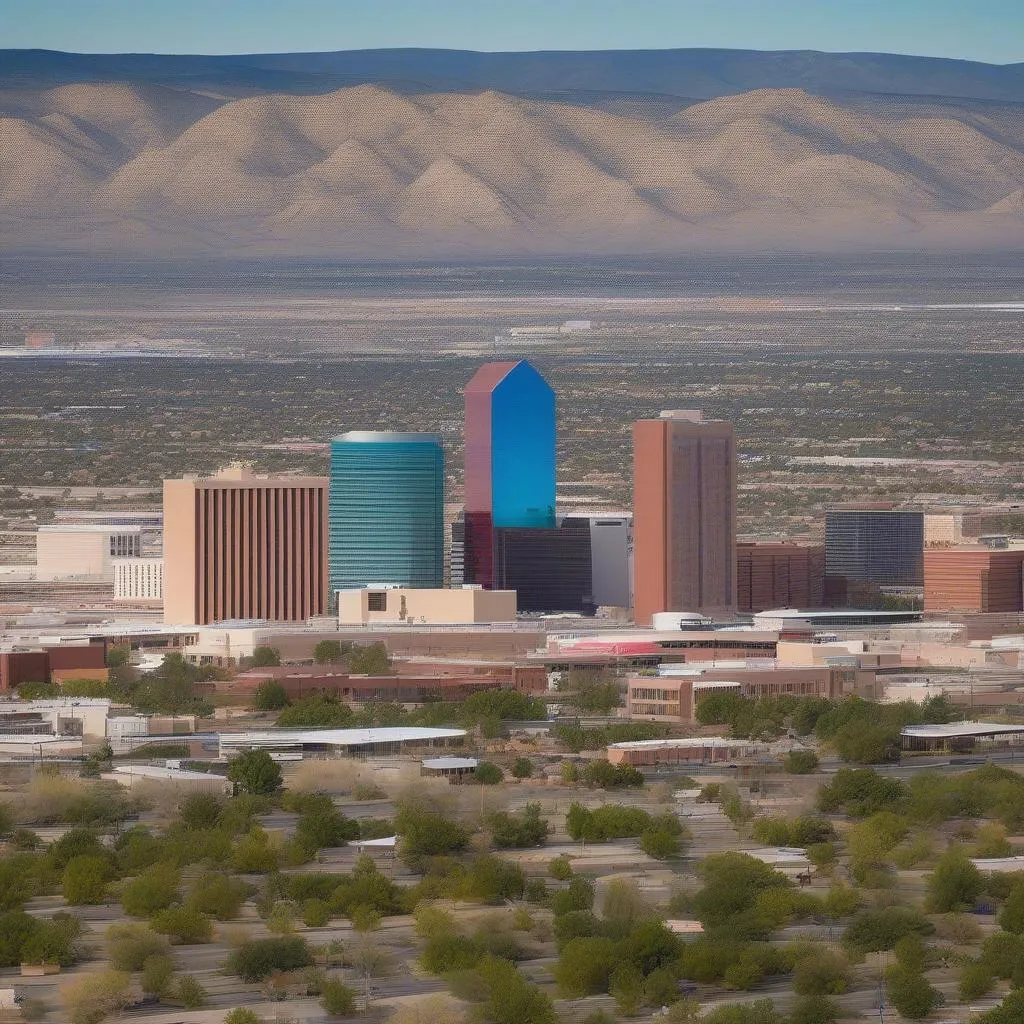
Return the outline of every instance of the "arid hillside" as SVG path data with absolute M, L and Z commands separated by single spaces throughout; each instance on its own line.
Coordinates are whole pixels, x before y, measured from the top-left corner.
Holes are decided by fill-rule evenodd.
M 863 96 L 828 100 L 797 89 L 762 89 L 677 108 L 639 105 L 627 114 L 488 92 L 403 94 L 372 84 L 315 95 L 268 94 L 232 99 L 155 84 L 77 84 L 46 90 L 18 89 L 0 93 L 0 246 L 155 252 L 326 253 L 362 256 L 527 253 L 622 253 L 765 245 L 818 249 L 880 246 L 1008 246 L 1024 241 L 1024 105 L 981 100 Z

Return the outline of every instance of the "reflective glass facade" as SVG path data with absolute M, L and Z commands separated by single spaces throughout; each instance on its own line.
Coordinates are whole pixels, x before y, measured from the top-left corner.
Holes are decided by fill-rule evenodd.
M 342 435 L 332 441 L 329 499 L 329 572 L 331 591 L 386 583 L 410 587 L 435 588 L 443 586 L 444 536 L 443 502 L 444 480 L 443 451 L 439 437 L 432 434 L 357 431 Z
M 487 363 L 479 369 L 465 389 L 465 437 L 466 581 L 494 587 L 494 528 L 553 528 L 555 524 L 555 395 L 540 373 L 526 361 Z
M 849 580 L 893 586 L 921 585 L 923 581 L 924 519 L 923 512 L 903 510 L 834 509 L 826 512 L 825 544 L 826 548 L 826 574 L 831 577 L 843 577 Z

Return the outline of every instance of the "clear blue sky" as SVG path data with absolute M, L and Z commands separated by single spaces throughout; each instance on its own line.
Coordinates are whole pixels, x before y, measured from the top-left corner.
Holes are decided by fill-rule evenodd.
M 0 0 L 0 47 L 34 47 L 89 52 L 232 53 L 332 50 L 405 46 L 492 50 L 718 47 L 900 52 L 1006 63 L 1024 61 L 1024 0 Z

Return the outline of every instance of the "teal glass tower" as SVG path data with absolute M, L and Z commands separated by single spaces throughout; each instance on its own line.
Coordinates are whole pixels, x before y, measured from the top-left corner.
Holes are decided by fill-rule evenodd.
M 329 530 L 328 559 L 331 591 L 382 584 L 418 588 L 434 588 L 443 586 L 444 521 L 443 517 L 444 459 L 440 438 L 436 434 L 371 431 L 351 431 L 332 440 L 328 510 Z

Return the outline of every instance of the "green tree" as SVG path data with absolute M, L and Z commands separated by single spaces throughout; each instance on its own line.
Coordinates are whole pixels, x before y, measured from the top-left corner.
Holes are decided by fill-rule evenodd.
M 229 954 L 226 964 L 227 971 L 248 983 L 260 982 L 275 970 L 289 971 L 305 967 L 312 963 L 312 957 L 305 939 L 295 936 L 251 940 L 236 948 Z
M 205 872 L 197 877 L 193 884 L 188 897 L 188 905 L 203 914 L 211 916 L 219 921 L 228 921 L 237 917 L 242 907 L 252 890 L 247 883 L 222 872 Z
M 972 909 L 981 895 L 984 887 L 984 882 L 981 873 L 960 847 L 950 847 L 937 864 L 927 883 L 928 891 L 927 905 L 930 912 L 946 913 Z
M 847 991 L 850 980 L 850 972 L 848 962 L 840 953 L 824 948 L 815 947 L 797 960 L 793 976 L 793 989 L 800 996 L 821 996 L 838 995 Z
M 649 856 L 661 860 L 670 859 L 680 855 L 683 848 L 682 836 L 663 829 L 651 829 L 641 834 L 640 841 L 641 850 Z
M 1004 902 L 998 918 L 998 923 L 1003 930 L 1019 935 L 1024 933 L 1024 879 L 1014 884 Z
M 318 642 L 315 646 L 313 652 L 314 661 L 319 665 L 332 664 L 338 663 L 342 661 L 344 652 L 341 643 L 337 640 L 325 639 Z
M 513 777 L 522 779 L 532 777 L 534 773 L 534 766 L 532 761 L 527 757 L 520 757 L 515 760 L 512 770 Z
M 494 785 L 498 784 L 503 780 L 504 774 L 503 770 L 495 763 L 488 761 L 480 761 L 473 773 L 473 781 L 479 784 L 486 785 Z
M 348 705 L 329 694 L 315 694 L 292 703 L 283 709 L 276 721 L 276 726 L 284 728 L 337 728 L 351 725 L 354 716 L 352 710 Z
M 65 868 L 62 877 L 62 890 L 64 898 L 69 904 L 76 905 L 98 904 L 104 902 L 110 877 L 110 864 L 108 858 L 85 855 L 81 855 L 71 859 Z
M 349 669 L 353 674 L 363 674 L 371 676 L 388 675 L 392 669 L 384 642 L 376 642 L 368 645 L 353 645 L 348 655 Z
M 756 899 L 758 894 L 768 889 L 788 888 L 791 884 L 785 876 L 762 862 L 743 853 L 729 852 L 707 857 L 699 867 L 704 884 L 693 900 L 694 911 L 707 932 L 726 934 L 733 938 L 764 938 L 771 931 L 772 923 L 756 912 Z
M 407 864 L 417 864 L 424 857 L 437 856 L 460 851 L 468 845 L 471 833 L 468 828 L 436 811 L 407 802 L 401 802 L 395 820 L 396 833 L 401 837 L 400 855 Z
M 525 848 L 541 846 L 545 843 L 548 833 L 548 824 L 541 816 L 539 804 L 528 804 L 519 815 L 508 812 L 496 812 L 488 817 L 487 826 L 491 832 L 493 845 L 500 849 L 509 848 Z
M 978 999 L 988 994 L 995 984 L 995 979 L 991 969 L 983 960 L 968 960 L 962 965 L 959 981 L 959 994 L 962 1001 L 967 1002 Z
M 198 792 L 187 795 L 180 805 L 178 810 L 179 820 L 186 829 L 198 830 L 215 828 L 227 802 L 215 793 Z
M 928 935 L 934 933 L 934 926 L 919 912 L 907 907 L 894 906 L 861 911 L 853 918 L 843 934 L 842 943 L 846 949 L 857 955 L 866 953 L 893 949 L 900 940 L 908 935 Z
M 784 762 L 785 771 L 790 774 L 813 774 L 818 768 L 819 760 L 816 754 L 809 750 L 792 750 L 787 755 Z
M 148 918 L 174 903 L 178 899 L 179 872 L 174 866 L 167 864 L 158 864 L 146 870 L 126 884 L 122 890 L 121 903 L 126 913 L 133 917 Z
M 552 859 L 548 865 L 548 873 L 554 879 L 562 881 L 567 881 L 574 875 L 570 859 L 565 853 Z
M 927 1016 L 942 1003 L 942 994 L 932 986 L 922 974 L 899 965 L 895 965 L 886 972 L 886 989 L 890 1001 L 902 1017 L 912 1020 L 920 1020 Z
M 230 763 L 228 769 L 228 778 L 237 785 L 242 792 L 257 795 L 270 794 L 278 791 L 282 784 L 282 776 L 280 767 L 266 751 L 253 749 L 246 751 L 236 756 Z
M 330 980 L 323 985 L 320 1002 L 323 1009 L 330 1017 L 344 1017 L 353 1015 L 356 1011 L 356 996 L 354 990 L 350 988 L 340 981 Z
M 822 995 L 810 995 L 798 998 L 793 1006 L 790 1018 L 790 1024 L 833 1024 L 843 1016 L 842 1008 L 834 1000 Z
M 276 648 L 268 646 L 258 646 L 254 648 L 253 653 L 249 661 L 250 667 L 254 668 L 267 667 L 277 667 L 281 665 L 281 658 L 280 651 Z
M 276 711 L 287 707 L 290 702 L 285 688 L 279 681 L 271 679 L 258 684 L 254 694 L 254 706 L 257 711 Z

